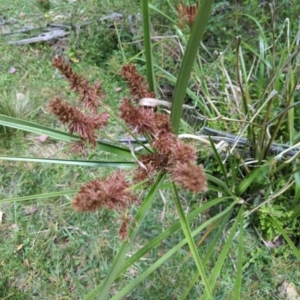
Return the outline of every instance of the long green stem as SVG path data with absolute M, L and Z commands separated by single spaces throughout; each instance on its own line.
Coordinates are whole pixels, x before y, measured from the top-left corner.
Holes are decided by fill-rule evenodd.
M 194 240 L 192 236 L 190 227 L 189 226 L 182 208 L 179 197 L 177 189 L 174 183 L 173 184 L 174 200 L 175 204 L 182 228 L 182 229 L 187 240 L 189 245 L 189 247 L 193 255 L 194 260 L 202 280 L 203 280 L 203 284 L 205 288 L 205 291 L 210 299 L 213 299 L 212 291 L 211 290 L 208 279 L 204 270 L 204 268 L 198 253 Z
M 152 51 L 151 38 L 151 33 L 150 18 L 149 11 L 148 0 L 143 0 L 141 1 L 142 7 L 143 21 L 144 45 L 146 60 L 146 66 L 147 78 L 150 90 L 154 91 L 156 95 L 157 94 L 157 90 L 155 80 L 154 71 L 154 67 Z

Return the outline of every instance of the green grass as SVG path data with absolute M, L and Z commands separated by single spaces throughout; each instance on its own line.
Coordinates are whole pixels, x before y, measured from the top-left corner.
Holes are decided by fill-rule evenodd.
M 81 299 L 106 278 L 120 245 L 114 213 L 106 211 L 78 214 L 70 208 L 71 195 L 0 204 L 3 216 L 0 226 L 0 299 Z M 186 119 L 187 124 L 179 131 L 192 133 L 203 126 L 204 122 L 199 113 L 208 118 L 224 117 L 204 123 L 216 129 L 238 134 L 242 124 L 227 119 L 251 121 L 251 126 L 243 128 L 248 136 L 262 134 L 254 124 L 258 124 L 265 130 L 268 120 L 279 119 L 287 101 L 299 101 L 299 89 L 291 94 L 292 84 L 298 81 L 299 71 L 287 58 L 287 39 L 292 45 L 289 50 L 294 54 L 299 45 L 294 44 L 296 33 L 296 17 L 286 1 L 282 5 L 275 3 L 283 13 L 276 23 L 276 35 L 282 28 L 284 14 L 290 13 L 291 32 L 289 37 L 284 30 L 273 55 L 271 50 L 262 51 L 254 35 L 260 31 L 249 17 L 242 27 L 231 25 L 245 16 L 233 18 L 225 2 L 216 1 L 212 17 L 219 19 L 219 23 L 211 20 L 204 41 L 208 51 L 202 50 L 189 83 L 190 93 L 186 100 L 189 105 L 197 105 L 200 109 L 192 111 L 193 119 Z M 267 248 L 251 224 L 258 226 L 271 215 L 282 210 L 283 203 L 293 207 L 290 200 L 295 194 L 294 190 L 278 195 L 269 207 L 266 199 L 283 188 L 297 164 L 271 172 L 261 180 L 255 174 L 256 164 L 250 165 L 250 174 L 246 172 L 238 158 L 230 157 L 223 166 L 220 162 L 226 159 L 210 149 L 196 144 L 204 157 L 200 158 L 209 172 L 228 184 L 230 189 L 246 201 L 245 210 L 249 212 L 265 201 L 264 209 L 245 217 L 243 244 L 241 290 L 240 299 L 278 299 L 277 286 L 284 280 L 292 282 L 299 288 L 299 264 L 288 244 L 283 241 L 275 248 Z M 48 111 L 48 101 L 57 96 L 73 103 L 77 96 L 70 92 L 67 83 L 51 65 L 51 60 L 57 50 L 54 45 L 44 43 L 20 47 L 8 45 L 9 37 L 0 36 L 0 44 L 2 56 L 0 79 L 0 113 L 57 129 L 62 128 Z M 109 29 L 113 39 L 99 42 L 105 35 L 104 26 L 91 25 L 80 28 L 78 37 L 72 32 L 67 43 L 66 55 L 70 58 L 76 71 L 87 76 L 90 81 L 102 80 L 107 97 L 104 101 L 115 110 L 128 90 L 118 74 L 123 60 L 114 29 Z M 75 190 L 88 180 L 109 174 L 111 169 L 0 160 L 0 200 L 61 191 Z M 5 19 L 22 17 L 22 22 L 35 22 L 42 24 L 58 20 L 67 24 L 77 24 L 113 12 L 123 12 L 126 19 L 128 14 L 140 12 L 139 2 L 123 1 L 100 1 L 92 0 L 81 2 L 51 1 L 51 9 L 47 12 L 41 11 L 33 2 L 0 0 L 0 6 Z M 180 299 L 197 271 L 189 246 L 185 245 L 127 294 L 125 299 Z M 214 289 L 214 299 L 233 299 L 238 264 L 239 237 L 235 235 L 221 271 L 214 264 L 221 256 L 232 224 L 228 222 L 220 233 L 220 240 L 214 243 L 214 253 L 207 255 L 219 229 L 212 224 L 196 235 L 194 239 L 207 276 L 220 273 Z M 79 157 L 68 154 L 68 144 L 50 139 L 40 142 L 37 135 L 6 127 L 0 127 L 0 155 L 72 159 Z M 126 259 L 178 220 L 169 187 L 161 190 L 165 199 L 157 196 L 128 252 Z M 154 45 L 154 60 L 161 69 L 155 68 L 158 86 L 164 82 L 172 82 L 166 71 L 177 77 L 178 61 L 170 53 L 180 53 L 180 47 L 185 47 L 185 36 L 159 15 L 151 11 L 151 15 L 157 17 L 158 25 L 153 18 L 154 34 L 177 35 L 173 44 L 166 40 Z M 110 298 L 114 296 L 186 237 L 179 229 L 139 260 L 115 281 L 110 290 Z M 145 64 L 135 41 L 143 33 L 139 28 L 136 37 L 130 36 L 127 20 L 117 24 L 126 59 L 137 62 L 140 70 L 145 74 Z M 180 202 L 187 214 L 213 198 L 228 195 L 216 184 L 219 194 L 213 191 L 203 197 L 180 191 Z M 278 125 L 277 142 L 286 143 L 300 131 L 298 109 Z M 272 33 L 261 9 L 257 8 L 259 15 L 254 15 L 262 29 L 261 47 L 269 47 Z M 191 230 L 195 230 L 205 222 L 226 208 L 228 203 L 204 212 L 190 222 Z M 253 111 L 245 112 L 245 102 L 256 108 L 260 108 L 274 88 L 280 95 L 271 99 L 259 117 Z M 186 299 L 198 299 L 203 291 L 203 284 L 197 280 Z M 114 155 L 95 151 L 86 158 L 93 160 L 107 160 L 118 159 Z M 245 32 L 248 25 L 249 38 L 244 38 L 239 49 L 236 42 L 225 48 L 234 36 Z M 124 133 L 115 120 L 104 132 L 117 137 Z M 292 224 L 278 218 L 293 234 L 297 233 L 298 219 Z M 170 6 L 154 0 L 153 5 L 171 14 Z M 219 26 L 227 17 L 230 29 L 224 34 Z M 239 66 L 245 94 L 241 93 L 236 70 Z M 218 51 L 224 51 L 224 57 L 213 57 L 214 46 Z M 264 163 L 266 156 L 261 152 L 256 152 L 256 158 Z M 237 4 L 234 8 L 243 13 L 251 13 Z M 272 64 L 279 73 L 275 75 L 267 67 Z M 260 226 L 257 231 L 265 237 L 266 232 Z M 89 37 L 99 32 L 96 42 Z M 294 235 L 292 239 L 297 246 L 298 236 Z M 139 207 L 132 207 L 132 213 L 136 212 Z M 239 62 L 235 55 L 240 50 Z M 8 72 L 14 66 L 16 73 Z M 232 219 L 239 213 L 237 208 Z M 300 62 L 295 55 L 294 61 Z

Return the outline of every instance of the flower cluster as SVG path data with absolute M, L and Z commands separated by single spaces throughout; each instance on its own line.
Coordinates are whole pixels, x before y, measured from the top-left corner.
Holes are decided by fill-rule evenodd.
M 65 77 L 69 81 L 71 91 L 79 93 L 80 97 L 79 99 L 79 103 L 83 103 L 85 107 L 92 109 L 96 113 L 98 108 L 101 104 L 101 100 L 105 97 L 101 90 L 102 82 L 97 82 L 92 86 L 89 85 L 88 81 L 81 76 L 75 73 L 70 65 L 60 56 L 56 56 L 52 61 L 52 65 L 58 69 Z
M 203 168 L 196 164 L 196 151 L 194 147 L 186 144 L 177 137 L 172 131 L 170 120 L 168 115 L 156 112 L 152 107 L 147 107 L 134 105 L 136 97 L 143 98 L 150 97 L 151 93 L 146 87 L 145 80 L 138 74 L 134 65 L 127 65 L 123 67 L 121 74 L 128 83 L 130 88 L 131 98 L 131 102 L 128 98 L 124 98 L 120 108 L 121 116 L 125 123 L 138 133 L 145 134 L 151 138 L 150 143 L 155 153 L 142 154 L 139 158 L 139 165 L 134 177 L 135 181 L 139 182 L 146 179 L 152 179 L 155 174 L 159 172 L 169 172 L 173 181 L 177 182 L 184 188 L 194 192 L 201 192 L 206 190 L 206 181 Z
M 130 89 L 131 97 L 132 95 L 132 100 L 138 101 L 142 98 L 155 98 L 155 94 L 151 91 L 150 91 L 147 83 L 143 77 L 139 74 L 134 64 L 127 64 L 122 67 L 121 74 L 127 81 Z
M 52 113 L 57 116 L 60 122 L 64 124 L 68 124 L 69 129 L 71 134 L 76 133 L 85 141 L 90 142 L 94 147 L 96 143 L 96 137 L 94 131 L 106 125 L 108 121 L 109 115 L 105 113 L 93 115 L 84 114 L 82 111 L 75 107 L 71 106 L 57 97 L 51 101 L 49 105 L 49 108 Z
M 119 211 L 123 211 L 131 204 L 137 201 L 136 197 L 130 192 L 125 190 L 131 186 L 125 179 L 125 174 L 120 171 L 115 173 L 114 173 L 105 179 L 96 179 L 89 182 L 82 186 L 76 196 L 74 197 L 72 205 L 76 211 L 94 211 L 98 209 L 103 207 L 112 210 Z
M 175 7 L 178 13 L 179 21 L 179 27 L 184 28 L 187 23 L 190 28 L 191 28 L 194 23 L 197 13 L 198 9 L 198 3 L 197 1 L 195 5 L 188 5 L 184 4 L 182 1 L 177 5 Z
M 153 107 L 140 105 L 139 100 L 143 98 L 155 98 L 154 93 L 150 91 L 146 81 L 138 72 L 133 63 L 122 67 L 121 74 L 128 83 L 130 91 L 130 98 L 123 99 L 120 109 L 120 116 L 134 133 L 138 133 L 146 136 L 152 149 L 147 153 L 138 156 L 138 166 L 135 172 L 133 181 L 137 183 L 147 179 L 151 183 L 156 174 L 162 172 L 168 172 L 172 180 L 191 192 L 201 192 L 206 190 L 206 180 L 202 166 L 196 165 L 196 151 L 194 147 L 186 144 L 177 137 L 172 131 L 169 115 L 157 112 Z M 73 72 L 72 68 L 60 57 L 56 57 L 53 61 L 53 66 L 59 69 L 69 82 L 71 90 L 80 94 L 79 105 L 92 110 L 94 114 L 87 114 L 78 108 L 71 106 L 57 97 L 51 101 L 49 107 L 51 112 L 58 117 L 61 123 L 67 125 L 71 133 L 77 133 L 83 140 L 74 147 L 83 151 L 86 141 L 93 146 L 97 145 L 95 131 L 106 125 L 110 116 L 106 113 L 97 113 L 98 108 L 101 104 L 104 96 L 101 90 L 101 83 L 97 83 L 93 86 L 88 85 L 87 80 Z M 118 212 L 121 217 L 121 227 L 118 234 L 122 239 L 126 239 L 130 225 L 134 220 L 131 216 L 127 216 L 127 210 L 130 205 L 138 202 L 137 198 L 130 190 L 131 184 L 127 181 L 124 173 L 119 171 L 112 174 L 107 179 L 95 179 L 83 185 L 73 199 L 72 206 L 76 211 L 93 211 L 104 208 Z
M 58 117 L 59 121 L 68 126 L 71 134 L 76 133 L 80 136 L 81 140 L 82 141 L 74 145 L 73 149 L 83 152 L 84 148 L 84 142 L 89 142 L 94 148 L 96 144 L 96 138 L 95 131 L 107 125 L 109 115 L 106 113 L 97 114 L 98 107 L 102 104 L 101 100 L 104 96 L 101 90 L 101 82 L 97 82 L 94 86 L 90 86 L 84 78 L 74 72 L 69 64 L 68 65 L 62 57 L 58 56 L 53 59 L 52 65 L 61 71 L 61 73 L 65 76 L 69 83 L 72 91 L 79 93 L 80 96 L 79 101 L 79 105 L 83 104 L 84 107 L 92 110 L 93 114 L 87 114 L 76 107 L 73 107 L 66 102 L 57 97 L 50 102 L 49 108 L 52 113 Z

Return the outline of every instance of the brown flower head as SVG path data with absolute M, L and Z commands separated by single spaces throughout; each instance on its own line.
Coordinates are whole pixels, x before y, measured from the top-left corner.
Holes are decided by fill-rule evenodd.
M 177 162 L 174 166 L 169 169 L 170 174 L 173 181 L 181 185 L 182 187 L 183 188 L 188 190 L 192 192 L 202 192 L 207 190 L 207 184 L 205 174 L 202 166 L 199 166 L 192 162 L 183 163 L 181 162 Z
M 156 152 L 157 153 L 145 154 L 140 156 L 139 159 L 140 164 L 139 165 L 135 172 L 134 181 L 137 182 L 144 181 L 142 180 L 148 179 L 152 180 L 154 175 L 158 172 L 165 172 L 168 166 L 168 157 L 165 155 L 161 155 L 160 153 Z
M 155 124 L 157 132 L 160 133 L 165 132 L 170 133 L 173 131 L 172 126 L 170 120 L 170 116 L 166 114 L 158 113 L 156 113 L 155 116 Z
M 88 81 L 81 76 L 75 73 L 70 65 L 60 56 L 55 56 L 52 62 L 53 66 L 60 70 L 61 73 L 65 76 L 68 81 L 70 85 L 71 90 L 80 94 L 79 103 L 83 102 L 86 107 L 92 109 L 95 113 L 98 107 L 102 103 L 101 101 L 104 97 L 101 87 L 101 82 L 96 82 L 93 87 L 89 85 Z
M 97 82 L 92 86 L 84 86 L 78 90 L 80 94 L 79 102 L 82 102 L 86 108 L 90 109 L 96 113 L 98 108 L 102 103 L 101 100 L 105 97 L 102 93 L 102 82 Z
M 190 162 L 195 162 L 197 158 L 196 150 L 194 146 L 185 143 L 177 138 L 175 142 L 174 142 L 172 146 L 171 151 L 169 158 L 169 163 L 173 164 L 179 161 L 179 162 L 183 163 Z
M 133 100 L 137 101 L 142 98 L 155 98 L 155 94 L 149 90 L 149 87 L 145 79 L 138 73 L 135 65 L 133 64 L 127 64 L 129 65 L 124 65 L 122 68 L 121 74 L 128 83 L 130 90 L 131 95 Z
M 179 27 L 184 28 L 186 23 L 191 28 L 194 23 L 197 14 L 198 8 L 198 0 L 195 5 L 187 5 L 182 1 L 179 3 L 180 4 L 175 6 L 179 16 L 179 24 L 178 22 Z
M 158 113 L 149 107 L 137 107 L 131 103 L 130 99 L 124 99 L 120 108 L 121 113 L 121 117 L 131 128 L 139 133 L 146 134 L 152 139 L 150 143 L 152 147 L 156 152 L 151 154 L 141 155 L 139 158 L 139 165 L 134 176 L 134 181 L 137 182 L 148 179 L 150 183 L 157 172 L 161 172 L 170 171 L 172 179 L 176 182 L 181 184 L 183 188 L 189 189 L 191 192 L 204 191 L 206 183 L 205 176 L 202 167 L 197 166 L 195 162 L 197 157 L 196 150 L 193 146 L 189 145 L 178 139 L 176 135 L 172 133 L 172 128 L 169 116 L 165 114 Z M 138 74 L 134 65 L 128 65 L 123 67 L 122 71 L 122 75 L 128 80 L 131 92 L 135 100 L 145 97 L 150 97 L 147 94 L 148 90 L 145 90 L 144 79 Z M 194 11 L 181 4 L 181 8 L 189 12 Z
M 77 211 L 93 211 L 99 209 L 103 207 L 110 210 L 123 211 L 133 202 L 137 201 L 137 198 L 130 192 L 125 190 L 131 185 L 125 181 L 125 176 L 123 172 L 119 171 L 111 175 L 107 178 L 103 180 L 98 179 L 90 181 L 81 187 L 77 195 L 73 198 L 72 207 Z
M 155 124 L 155 114 L 152 108 L 136 107 L 132 105 L 129 99 L 125 98 L 122 103 L 120 107 L 120 116 L 125 122 L 128 125 L 134 130 L 136 129 L 138 133 L 154 134 Z
M 133 105 L 131 100 L 138 102 L 141 98 L 155 98 L 155 94 L 149 90 L 149 88 L 145 80 L 137 71 L 136 67 L 133 64 L 129 64 L 122 67 L 121 75 L 127 80 L 129 85 L 132 98 L 130 99 L 124 98 L 120 108 L 121 118 L 134 130 L 142 134 L 157 135 L 163 132 L 171 132 L 172 130 L 170 120 L 168 115 L 159 113 L 156 112 L 154 107 L 146 106 L 137 106 Z
M 57 97 L 50 102 L 49 107 L 50 111 L 58 117 L 59 121 L 64 124 L 68 124 L 69 129 L 71 133 L 75 132 L 81 137 L 94 145 L 95 145 L 96 141 L 96 136 L 95 138 L 94 130 L 98 129 L 106 125 L 109 117 L 108 113 L 104 113 L 96 115 L 87 115 L 82 112 L 78 109 L 69 105 Z
M 154 136 L 152 142 L 151 141 L 151 146 L 157 150 L 160 154 L 167 156 L 169 156 L 171 153 L 175 143 L 176 143 L 177 137 L 175 134 L 169 132 L 165 132 L 163 131 L 157 135 Z

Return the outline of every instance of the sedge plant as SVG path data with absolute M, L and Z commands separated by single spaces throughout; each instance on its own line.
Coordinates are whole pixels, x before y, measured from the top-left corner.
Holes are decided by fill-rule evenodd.
M 90 147 L 127 157 L 132 156 L 135 160 L 131 162 L 106 162 L 76 161 L 14 157 L 1 157 L 1 159 L 20 161 L 30 161 L 48 163 L 74 164 L 90 166 L 117 166 L 123 168 L 138 166 L 130 184 L 123 171 L 117 171 L 105 179 L 96 179 L 83 185 L 73 198 L 72 205 L 76 211 L 92 211 L 104 208 L 118 212 L 122 222 L 119 232 L 120 238 L 124 241 L 113 263 L 105 281 L 89 293 L 84 299 L 91 299 L 98 295 L 103 300 L 109 292 L 111 286 L 120 270 L 120 266 L 123 262 L 131 244 L 144 217 L 155 197 L 167 173 L 171 176 L 173 195 L 183 231 L 193 254 L 197 268 L 209 297 L 212 298 L 212 291 L 208 284 L 208 279 L 192 237 L 192 233 L 180 203 L 176 183 L 194 193 L 204 192 L 207 188 L 206 178 L 202 166 L 196 165 L 196 153 L 194 147 L 186 144 L 177 138 L 176 133 L 178 129 L 181 108 L 183 100 L 183 93 L 173 106 L 178 108 L 171 114 L 176 116 L 171 123 L 167 114 L 159 113 L 156 108 L 151 105 L 140 104 L 140 99 L 150 99 L 155 104 L 155 87 L 150 38 L 150 23 L 148 1 L 142 1 L 145 38 L 145 49 L 147 64 L 149 87 L 137 71 L 134 65 L 128 64 L 122 68 L 122 75 L 129 84 L 131 98 L 125 98 L 120 108 L 120 116 L 124 123 L 119 121 L 119 116 L 101 101 L 104 97 L 100 81 L 90 86 L 87 80 L 74 72 L 72 68 L 63 58 L 58 56 L 53 59 L 52 65 L 60 70 L 70 84 L 70 90 L 81 95 L 76 108 L 57 97 L 52 100 L 49 105 L 49 111 L 57 117 L 60 122 L 69 127 L 69 134 L 8 116 L 1 115 L 1 125 L 45 135 L 52 138 L 72 142 L 70 152 L 85 154 Z M 96 132 L 106 126 L 110 117 L 115 119 L 125 131 L 135 138 L 138 134 L 144 135 L 149 145 L 141 144 L 142 152 L 137 154 L 133 149 L 117 144 L 98 141 Z M 200 35 L 193 33 L 198 39 L 193 39 L 187 55 L 195 55 L 212 5 L 212 1 L 204 1 L 202 12 L 194 23 L 201 31 Z M 150 187 L 148 192 L 135 216 L 126 217 L 130 205 L 139 205 L 140 201 L 133 192 L 140 187 Z M 188 58 L 182 72 L 186 75 L 191 71 L 193 59 Z M 36 198 L 40 195 L 30 197 L 7 200 L 10 201 L 23 201 Z M 57 196 L 57 192 L 46 196 Z M 65 191 L 66 196 L 71 191 Z
M 299 252 L 283 227 L 287 224 L 285 218 L 299 216 L 299 171 L 297 166 L 298 152 L 288 148 L 281 149 L 276 155 L 269 156 L 278 134 L 286 119 L 288 121 L 290 148 L 295 141 L 293 109 L 298 105 L 294 98 L 294 93 L 297 88 L 299 73 L 299 58 L 296 54 L 297 40 L 290 41 L 288 36 L 288 50 L 280 50 L 285 56 L 277 62 L 275 54 L 276 40 L 269 47 L 261 29 L 259 34 L 260 52 L 238 37 L 232 44 L 236 54 L 234 74 L 225 69 L 224 52 L 207 68 L 202 63 L 199 54 L 199 47 L 214 1 L 204 0 L 192 8 L 181 3 L 177 8 L 179 15 L 187 17 L 190 29 L 190 38 L 181 37 L 185 49 L 178 76 L 172 75 L 155 64 L 152 51 L 150 17 L 150 9 L 159 11 L 146 0 L 142 0 L 145 55 L 147 70 L 147 81 L 139 74 L 134 64 L 125 64 L 120 73 L 129 86 L 130 95 L 122 101 L 119 112 L 113 111 L 103 100 L 105 95 L 100 82 L 90 86 L 85 78 L 75 73 L 70 65 L 61 57 L 54 57 L 53 66 L 60 70 L 68 81 L 72 91 L 81 95 L 76 108 L 61 100 L 59 96 L 49 102 L 49 110 L 69 129 L 69 133 L 0 114 L 0 125 L 49 136 L 54 139 L 72 143 L 71 151 L 85 155 L 91 149 L 117 155 L 121 161 L 64 160 L 0 156 L 2 160 L 26 161 L 100 167 L 107 166 L 119 169 L 108 177 L 95 179 L 86 183 L 77 191 L 67 191 L 0 200 L 0 203 L 32 200 L 42 196 L 55 197 L 62 195 L 73 195 L 72 206 L 78 213 L 106 209 L 114 211 L 121 222 L 119 233 L 122 243 L 110 267 L 106 278 L 82 299 L 107 299 L 113 284 L 131 267 L 148 253 L 179 230 L 183 232 L 184 238 L 126 286 L 114 294 L 111 299 L 120 299 L 133 291 L 138 284 L 147 278 L 179 250 L 188 245 L 195 267 L 192 279 L 180 295 L 180 299 L 186 299 L 195 286 L 200 290 L 198 297 L 202 299 L 213 299 L 217 281 L 233 244 L 237 243 L 236 268 L 232 299 L 239 299 L 242 287 L 242 276 L 244 256 L 244 228 L 251 218 L 262 221 L 274 236 L 275 229 L 282 234 L 298 259 Z M 218 165 L 218 176 L 198 165 L 195 147 L 182 141 L 178 136 L 186 92 L 192 96 L 201 112 L 198 117 L 210 124 L 214 122 L 224 122 L 241 125 L 235 139 L 224 155 L 215 143 L 212 136 L 206 138 L 211 150 L 210 154 Z M 126 258 L 146 214 L 151 213 L 151 207 L 163 186 L 170 191 L 179 220 Z M 171 111 L 171 115 L 161 112 L 157 106 L 164 102 L 157 100 L 157 89 L 155 75 L 155 68 L 175 84 Z M 222 77 L 215 80 L 220 83 L 220 93 L 235 101 L 235 118 L 220 111 L 214 103 L 215 98 L 209 85 L 215 68 Z M 131 143 L 128 147 L 116 140 L 99 139 L 99 135 L 111 117 L 139 145 L 136 149 Z M 206 203 L 186 214 L 180 195 L 183 189 L 193 194 L 206 192 Z M 274 217 L 276 212 L 271 203 L 279 200 L 294 187 L 296 197 L 288 203 L 287 214 L 281 214 L 282 219 Z M 203 93 L 199 100 L 188 88 L 192 70 L 196 70 L 192 79 L 208 79 L 203 85 Z M 195 227 L 191 225 L 195 217 L 214 211 L 206 221 Z M 286 99 L 283 111 L 275 113 L 272 109 L 274 102 Z M 247 64 L 244 49 L 249 50 L 254 59 L 252 64 Z M 289 67 L 285 83 L 281 81 L 282 71 Z M 216 247 L 220 249 L 214 264 L 208 267 L 215 254 Z M 253 87 L 252 78 L 259 78 L 257 91 Z M 147 193 L 141 200 L 136 194 L 145 189 Z M 194 238 L 200 234 L 204 236 L 196 243 Z M 238 141 L 243 136 L 247 141 L 242 144 Z M 270 209 L 260 214 L 262 206 Z M 240 95 L 240 102 L 236 101 L 235 95 Z M 132 207 L 138 208 L 131 215 Z M 286 152 L 289 158 L 283 157 Z M 259 28 L 259 22 L 254 19 Z M 175 28 L 180 33 L 180 27 Z

